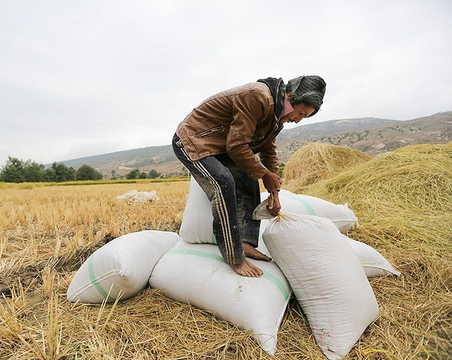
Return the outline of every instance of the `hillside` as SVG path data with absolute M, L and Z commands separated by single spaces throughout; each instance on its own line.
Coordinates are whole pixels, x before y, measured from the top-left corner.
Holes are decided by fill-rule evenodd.
M 400 123 L 400 121 L 395 120 L 372 118 L 356 118 L 354 119 L 340 119 L 305 125 L 301 125 L 292 129 L 283 130 L 278 136 L 278 141 L 281 142 L 288 140 L 298 139 L 302 137 L 308 137 L 350 131 L 359 131 L 378 126 L 388 126 Z
M 310 142 L 322 142 L 356 149 L 372 155 L 394 150 L 407 145 L 430 143 L 446 143 L 452 140 L 452 111 L 449 111 L 411 120 L 403 121 L 373 118 L 341 119 L 306 125 L 301 125 L 295 128 L 283 130 L 277 138 L 278 148 L 278 154 L 282 163 L 287 162 L 291 155 L 302 146 Z M 112 171 L 119 175 L 123 175 L 137 168 L 143 171 L 147 172 L 153 169 L 165 175 L 175 175 L 184 173 L 183 165 L 175 158 L 170 145 L 163 146 L 153 146 L 63 161 L 64 165 L 77 168 L 83 164 L 91 165 L 103 174 L 107 178 L 111 177 Z
M 294 132 L 284 138 L 278 138 L 279 155 L 282 162 L 286 162 L 294 152 L 302 146 L 310 142 L 323 142 L 356 149 L 372 155 L 395 150 L 403 146 L 430 143 L 446 143 L 452 140 L 452 112 L 444 112 L 421 118 L 405 121 L 383 120 L 370 118 L 366 119 L 337 120 L 329 121 L 324 123 L 301 126 L 292 130 Z M 322 133 L 318 128 L 316 134 L 311 127 L 318 127 L 326 130 Z M 327 127 L 331 127 L 330 132 Z
M 105 176 L 110 177 L 113 170 L 118 175 L 123 175 L 137 168 L 143 171 L 149 171 L 153 169 L 161 173 L 169 175 L 180 173 L 182 172 L 182 167 L 174 155 L 170 144 L 162 146 L 153 146 L 116 152 L 69 160 L 63 162 L 66 166 L 70 166 L 76 168 L 84 164 L 91 165 L 99 171 Z

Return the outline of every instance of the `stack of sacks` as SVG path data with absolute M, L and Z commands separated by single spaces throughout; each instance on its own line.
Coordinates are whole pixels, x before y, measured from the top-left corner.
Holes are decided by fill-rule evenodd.
M 299 303 L 308 321 L 317 342 L 323 352 L 328 359 L 341 359 L 346 356 L 367 327 L 378 318 L 379 310 L 377 302 L 360 261 L 347 240 L 340 232 L 330 219 L 309 215 L 288 215 L 278 217 L 272 220 L 265 230 L 263 237 L 265 244 L 276 262 L 288 280 Z
M 211 205 L 206 195 L 192 177 L 186 208 L 185 208 L 182 225 L 179 233 L 182 239 L 178 244 L 162 257 L 153 270 L 149 280 L 151 287 L 161 289 L 168 297 L 181 302 L 187 303 L 210 312 L 234 324 L 241 329 L 253 329 L 254 338 L 268 354 L 272 355 L 276 352 L 277 335 L 283 316 L 292 292 L 286 279 L 275 262 L 266 262 L 249 259 L 264 271 L 264 275 L 258 278 L 249 278 L 240 276 L 228 265 L 224 261 L 215 242 L 213 235 Z M 264 248 L 258 247 L 261 251 L 265 252 Z
M 161 289 L 169 298 L 192 305 L 210 312 L 234 324 L 240 328 L 253 330 L 254 337 L 263 349 L 272 356 L 276 352 L 277 334 L 292 291 L 288 278 L 280 264 L 292 263 L 296 266 L 300 259 L 292 259 L 288 254 L 276 255 L 271 263 L 249 259 L 265 272 L 261 278 L 248 278 L 237 275 L 230 266 L 225 263 L 214 240 L 212 226 L 211 205 L 207 197 L 196 181 L 192 178 L 186 207 L 180 232 L 181 240 L 159 260 L 151 274 L 149 281 L 151 287 Z M 361 328 L 365 322 L 364 328 L 378 315 L 378 306 L 364 272 L 369 266 L 369 277 L 396 273 L 395 269 L 376 251 L 368 246 L 349 239 L 337 229 L 351 229 L 357 221 L 352 211 L 345 206 L 338 206 L 316 198 L 300 196 L 282 191 L 285 204 L 289 210 L 305 213 L 320 213 L 333 218 L 332 220 L 311 216 L 326 221 L 334 227 L 337 243 L 328 250 L 335 249 L 337 254 L 327 256 L 321 261 L 341 260 L 338 268 L 345 265 L 349 272 L 340 270 L 334 281 L 339 295 L 350 290 L 355 298 L 349 303 L 356 308 L 368 307 L 372 320 L 367 317 L 361 321 Z M 352 346 L 364 329 L 354 330 L 353 337 L 345 346 Z M 363 266 L 349 244 L 353 244 L 357 252 L 363 253 Z M 331 305 L 330 312 L 336 311 L 336 303 L 325 303 L 320 311 Z M 264 220 L 261 225 L 262 233 L 267 225 L 273 224 L 274 220 Z M 260 242 L 258 250 L 269 253 L 265 246 L 268 243 Z M 356 296 L 356 291 L 363 293 L 364 299 L 362 304 Z M 305 252 L 298 249 L 302 257 Z M 272 246 L 270 253 L 276 251 Z M 323 264 L 317 264 L 324 270 Z M 350 260 L 353 265 L 347 265 Z M 342 288 L 341 282 L 346 282 Z M 317 236 L 323 236 L 320 232 Z
M 183 240 L 192 243 L 197 243 L 216 244 L 213 234 L 213 218 L 211 212 L 211 205 L 206 195 L 194 178 L 191 178 L 189 193 L 179 234 Z M 280 198 L 282 206 L 282 213 L 287 214 L 302 214 L 315 215 L 330 219 L 340 231 L 344 232 L 353 229 L 357 222 L 357 218 L 352 210 L 348 208 L 347 204 L 343 205 L 337 205 L 321 199 L 305 195 L 295 194 L 285 190 L 280 190 Z M 358 256 L 366 273 L 369 277 L 400 274 L 378 251 L 366 244 L 353 240 L 347 238 L 349 243 Z M 262 202 L 256 209 L 254 213 L 256 219 L 261 220 L 260 235 L 262 237 L 264 231 L 269 222 L 271 216 L 266 209 L 266 200 L 269 194 L 264 192 L 261 195 Z M 260 240 L 258 249 L 264 253 L 271 255 L 266 248 L 264 243 Z
M 205 193 L 193 177 L 191 179 L 188 197 L 179 234 L 186 241 L 192 243 L 215 243 L 212 224 L 213 220 L 211 212 L 211 205 Z M 346 205 L 337 205 L 319 198 L 303 195 L 294 194 L 285 190 L 281 190 L 280 195 L 280 200 L 282 207 L 282 212 L 286 213 L 315 215 L 329 219 L 343 232 L 353 229 L 357 223 L 357 219 L 353 211 Z M 268 197 L 268 193 L 265 192 L 260 195 L 263 201 Z M 265 230 L 266 222 L 262 222 L 261 230 Z M 265 204 L 261 204 L 261 208 L 265 208 Z
M 242 329 L 252 329 L 253 337 L 268 354 L 272 355 L 276 352 L 277 335 L 284 313 L 291 295 L 291 289 L 285 277 L 275 262 L 249 260 L 262 269 L 264 273 L 260 278 L 250 278 L 241 276 L 235 273 L 231 267 L 225 263 L 216 245 L 208 244 L 192 244 L 181 241 L 160 259 L 152 272 L 149 281 L 151 287 L 161 289 L 168 297 L 181 302 L 187 303 L 210 312 Z
M 114 302 L 117 298 L 126 299 L 135 295 L 146 287 L 153 268 L 163 255 L 175 245 L 181 239 L 178 233 L 152 230 L 148 230 L 129 234 L 118 237 L 95 251 L 81 266 L 72 280 L 67 292 L 67 297 L 71 302 L 79 301 L 85 303 L 91 303 Z

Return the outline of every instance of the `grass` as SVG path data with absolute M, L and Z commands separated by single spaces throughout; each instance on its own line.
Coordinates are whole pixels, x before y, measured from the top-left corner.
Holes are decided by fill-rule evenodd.
M 28 183 L 29 182 L 21 183 L 10 183 L 0 182 L 0 189 L 32 189 L 37 187 L 60 186 L 72 186 L 95 185 L 104 185 L 127 184 L 137 184 L 160 183 L 169 183 L 181 181 L 185 181 L 188 179 L 185 177 L 168 177 L 166 178 L 144 179 L 137 179 L 95 180 L 74 181 L 58 182 L 50 182 Z
M 29 184 L 0 185 L 0 359 L 315 359 L 325 359 L 314 340 L 308 324 L 295 299 L 290 301 L 278 335 L 278 351 L 273 358 L 261 350 L 250 334 L 202 310 L 168 299 L 158 290 L 148 288 L 132 298 L 111 304 L 91 305 L 67 302 L 66 291 L 75 272 L 91 253 L 111 239 L 131 232 L 149 229 L 177 231 L 180 227 L 188 189 L 187 181 L 152 183 L 148 182 L 53 186 Z M 352 238 L 365 242 L 379 251 L 403 274 L 399 277 L 370 278 L 381 312 L 379 319 L 369 327 L 346 359 L 378 360 L 387 359 L 448 359 L 452 353 L 452 219 L 452 144 L 406 147 L 333 173 L 309 185 L 303 184 L 303 193 L 338 203 L 347 202 L 359 218 L 360 226 L 348 235 Z M 114 199 L 132 189 L 143 191 L 156 190 L 160 200 L 146 203 L 132 204 Z M 292 179 L 290 185 L 296 187 L 296 179 Z

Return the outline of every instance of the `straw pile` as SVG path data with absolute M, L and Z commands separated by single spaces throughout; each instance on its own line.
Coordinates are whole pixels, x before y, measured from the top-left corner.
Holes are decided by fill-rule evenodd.
M 349 169 L 350 168 L 368 161 L 373 158 L 369 155 L 357 150 L 324 143 L 309 143 L 302 147 L 293 154 L 287 163 L 284 170 L 284 187 L 293 192 L 302 192 L 305 186 L 312 184 L 320 180 L 327 179 L 334 175 Z
M 334 177 L 307 187 L 304 193 L 338 203 L 348 203 L 360 220 L 360 227 L 348 236 L 367 243 L 378 250 L 402 272 L 402 278 L 381 278 L 371 281 L 381 309 L 380 319 L 369 330 L 369 334 L 365 338 L 371 358 L 417 358 L 450 359 L 452 352 L 452 148 L 452 143 L 441 145 L 421 145 L 405 147 L 393 152 L 380 155 L 372 160 Z

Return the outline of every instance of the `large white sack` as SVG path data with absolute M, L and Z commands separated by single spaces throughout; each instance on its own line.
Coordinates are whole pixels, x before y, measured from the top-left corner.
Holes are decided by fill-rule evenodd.
M 335 204 L 319 198 L 301 194 L 296 194 L 286 190 L 281 190 L 279 193 L 279 198 L 281 205 L 281 213 L 286 214 L 302 214 L 320 216 L 331 220 L 341 232 L 346 232 L 354 229 L 358 221 L 357 217 L 347 204 L 341 205 Z M 263 192 L 261 195 L 261 199 L 262 203 L 255 209 L 256 219 L 272 217 L 271 216 L 266 209 L 266 201 L 268 198 L 268 193 Z
M 309 215 L 293 215 L 273 219 L 266 228 L 263 237 L 265 244 L 276 262 L 288 280 L 299 303 L 309 323 L 316 340 L 321 349 L 328 359 L 340 359 L 347 355 L 369 324 L 373 322 L 379 315 L 379 308 L 372 289 L 365 274 L 359 259 L 347 241 L 332 222 L 328 219 Z
M 206 244 L 192 244 L 182 241 L 165 254 L 156 265 L 149 280 L 151 287 L 162 289 L 167 296 L 175 300 L 192 305 L 210 312 L 226 320 L 242 329 L 251 329 L 254 333 L 254 337 L 266 352 L 272 355 L 276 352 L 277 334 L 281 321 L 291 294 L 290 286 L 278 266 L 273 262 L 259 261 L 248 259 L 263 270 L 264 274 L 258 278 L 250 278 L 241 276 L 235 273 L 231 267 L 225 263 L 216 245 Z
M 400 272 L 394 268 L 388 260 L 384 256 L 371 246 L 366 244 L 362 242 L 351 239 L 344 235 L 342 236 L 347 239 L 348 242 L 358 257 L 364 270 L 367 278 L 392 275 L 400 276 Z
M 81 266 L 72 280 L 67 292 L 68 300 L 74 302 L 78 300 L 84 303 L 100 303 L 104 301 L 113 302 L 121 292 L 121 299 L 126 299 L 136 294 L 147 286 L 150 275 L 155 265 L 163 255 L 181 239 L 179 235 L 173 232 L 149 230 L 129 234 L 118 237 L 95 251 Z

